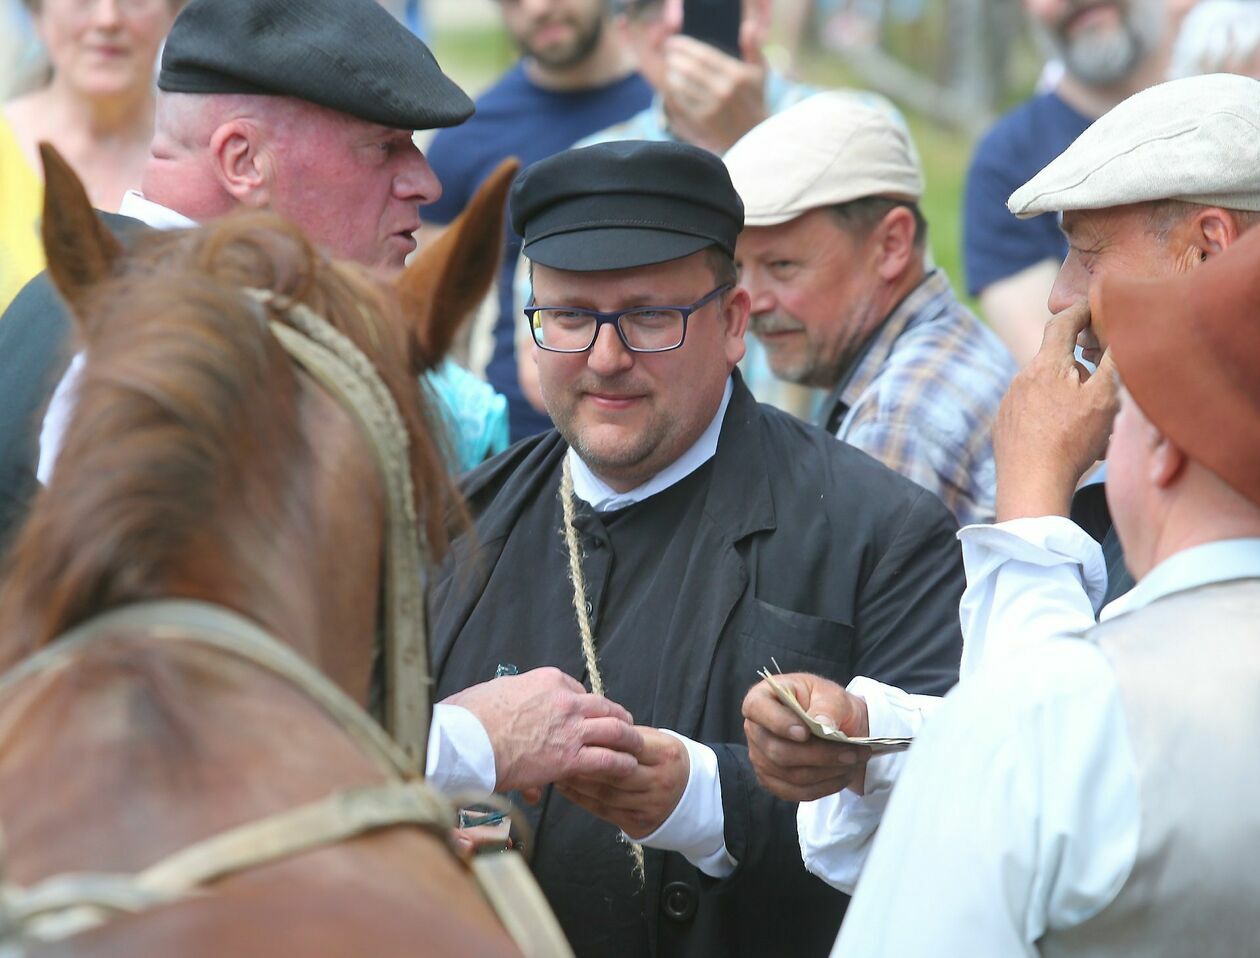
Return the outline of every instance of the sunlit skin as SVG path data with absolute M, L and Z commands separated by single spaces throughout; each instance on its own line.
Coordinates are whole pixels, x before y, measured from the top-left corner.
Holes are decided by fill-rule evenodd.
M 745 228 L 739 237 L 736 256 L 741 286 L 749 292 L 751 307 L 750 329 L 764 345 L 774 375 L 788 381 L 821 388 L 833 387 L 864 341 L 894 306 L 905 288 L 922 278 L 922 266 L 907 265 L 903 249 L 899 266 L 890 264 L 879 228 L 862 238 L 841 227 L 829 210 L 817 208 L 781 225 Z M 911 215 L 901 210 L 889 215 Z
M 1116 418 L 1115 378 L 1110 373 L 1111 357 L 1101 353 L 1108 341 L 1106 330 L 1092 326 L 1088 299 L 1091 288 L 1105 276 L 1159 278 L 1187 271 L 1227 249 L 1240 234 L 1239 214 L 1225 209 L 1186 205 L 1183 216 L 1160 217 L 1160 207 L 1147 203 L 1096 210 L 1064 212 L 1062 225 L 1070 247 L 1047 304 L 1055 315 L 1047 326 L 1041 350 L 1013 381 L 998 413 L 993 432 L 999 479 L 997 505 L 998 521 L 1030 516 L 1069 515 L 1073 492 L 1082 475 L 1104 452 Z M 1083 346 L 1085 359 L 1102 364 L 1092 377 L 1073 358 L 1073 341 Z
M 1195 267 L 1207 257 L 1223 250 L 1237 237 L 1239 230 L 1231 214 L 1217 208 L 1205 208 L 1187 220 L 1176 224 L 1162 236 L 1151 229 L 1151 204 L 1135 204 L 1099 210 L 1068 211 L 1063 214 L 1062 228 L 1069 245 L 1069 251 L 1052 288 L 1048 303 L 1051 313 L 1058 314 L 1074 304 L 1088 301 L 1090 288 L 1105 275 L 1138 276 L 1153 278 L 1175 274 Z M 1086 360 L 1097 363 L 1106 333 L 1090 327 L 1080 338 Z
M 559 354 L 533 347 L 545 407 L 562 434 L 590 468 L 612 487 L 623 492 L 642 484 L 681 456 L 698 438 L 716 415 L 729 375 L 744 353 L 743 337 L 748 317 L 748 296 L 741 290 L 732 290 L 691 315 L 682 347 L 655 355 L 628 352 L 611 325 L 603 326 L 592 349 L 585 353 Z M 636 306 L 692 304 L 718 285 L 704 252 L 673 261 L 631 269 L 590 272 L 565 271 L 535 264 L 533 274 L 534 299 L 539 306 L 571 306 L 610 312 Z
M 334 256 L 391 271 L 400 270 L 416 245 L 413 235 L 421 223 L 419 207 L 439 199 L 442 186 L 422 152 L 415 145 L 411 132 L 377 125 L 317 107 L 300 132 L 292 127 L 272 144 L 275 175 L 270 191 L 270 206 L 292 219 Z

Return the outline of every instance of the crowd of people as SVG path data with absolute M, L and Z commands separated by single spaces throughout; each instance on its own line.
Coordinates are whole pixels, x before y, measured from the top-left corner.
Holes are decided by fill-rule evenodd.
M 126 243 L 147 230 L 189 229 L 243 209 L 271 208 L 294 222 L 326 253 L 393 276 L 419 245 L 435 243 L 505 157 L 519 156 L 497 284 L 481 330 L 491 343 L 483 370 L 450 368 L 429 383 L 447 406 L 470 525 L 427 581 L 436 694 L 426 774 L 448 794 L 511 794 L 531 828 L 532 869 L 577 955 L 1238 955 L 1255 953 L 1259 779 L 1249 770 L 1251 720 L 1260 708 L 1260 661 L 1252 642 L 1260 595 L 1260 338 L 1246 328 L 1260 309 L 1260 148 L 1260 5 L 1238 0 L 1027 1 L 1055 57 L 1043 90 L 1002 118 L 975 148 L 963 203 L 966 286 L 981 305 L 977 318 L 933 259 L 920 154 L 897 107 L 869 90 L 817 90 L 778 74 L 764 59 L 770 0 L 744 0 L 738 53 L 682 35 L 683 0 L 500 0 L 499 12 L 522 57 L 473 103 L 408 27 L 371 0 L 24 0 L 52 65 L 46 83 L 6 105 L 0 143 L 0 553 L 53 471 L 80 369 L 63 307 L 41 269 L 37 143 L 50 140 L 78 170 L 107 228 Z M 905 752 L 819 738 L 757 673 L 769 666 L 810 716 L 852 738 L 913 739 Z M 412 134 L 438 131 L 423 153 Z

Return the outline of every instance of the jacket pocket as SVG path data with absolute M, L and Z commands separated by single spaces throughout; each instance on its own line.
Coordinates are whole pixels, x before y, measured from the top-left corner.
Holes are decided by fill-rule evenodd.
M 769 659 L 773 656 L 782 672 L 807 671 L 817 673 L 837 681 L 848 681 L 855 629 L 850 625 L 785 609 L 754 598 L 752 614 L 743 635 L 764 659 L 761 665 L 773 669 Z

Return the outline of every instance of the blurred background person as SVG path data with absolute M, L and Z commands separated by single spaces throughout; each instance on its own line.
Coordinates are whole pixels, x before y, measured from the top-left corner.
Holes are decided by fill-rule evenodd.
M 1260 79 L 1260 3 L 1255 0 L 1204 0 L 1186 16 L 1173 47 L 1168 72 L 1169 79 L 1221 72 L 1234 73 Z
M 1049 312 L 1046 300 L 1068 248 L 1053 215 L 1018 221 L 1004 205 L 1010 194 L 1069 146 L 1095 119 L 1132 94 L 1162 80 L 1169 48 L 1191 0 L 1025 0 L 1025 9 L 1064 70 L 1054 88 L 1033 96 L 997 121 L 976 147 L 968 172 L 964 200 L 964 263 L 969 294 L 978 297 L 985 317 L 1022 366 L 1036 353 Z
M 5 104 L 0 124 L 0 182 L 3 186 L 0 247 L 0 308 L 8 304 L 22 284 L 43 267 L 36 228 L 39 207 L 42 201 L 37 146 L 42 139 L 51 142 L 78 172 L 95 207 L 115 212 L 126 190 L 138 186 L 152 140 L 155 97 L 154 64 L 159 49 L 183 0 L 25 0 L 36 32 L 47 53 L 51 73 L 46 84 Z

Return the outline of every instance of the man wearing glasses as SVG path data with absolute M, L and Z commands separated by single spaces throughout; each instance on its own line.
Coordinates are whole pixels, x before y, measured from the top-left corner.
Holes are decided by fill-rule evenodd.
M 835 936 L 846 898 L 804 872 L 797 844 L 794 806 L 758 788 L 744 745 L 740 701 L 761 666 L 811 671 L 844 683 L 859 672 L 919 692 L 943 692 L 955 682 L 960 649 L 956 610 L 963 580 L 953 518 L 936 497 L 824 432 L 755 402 L 737 373 L 749 311 L 749 295 L 735 285 L 733 253 L 744 209 L 719 158 L 683 144 L 622 141 L 562 153 L 529 167 L 513 187 L 512 218 L 532 267 L 533 301 L 526 310 L 544 399 L 557 429 L 519 444 L 470 474 L 465 487 L 475 524 L 434 589 L 434 664 L 440 697 L 484 680 L 501 667 L 556 667 L 628 708 L 645 740 L 633 773 L 561 780 L 525 813 L 535 828 L 534 869 L 578 955 L 822 954 Z

